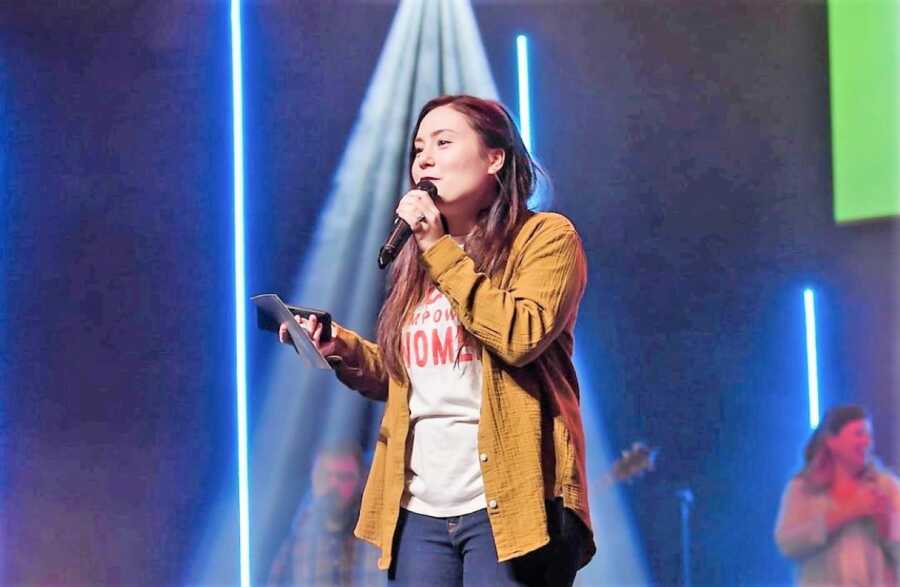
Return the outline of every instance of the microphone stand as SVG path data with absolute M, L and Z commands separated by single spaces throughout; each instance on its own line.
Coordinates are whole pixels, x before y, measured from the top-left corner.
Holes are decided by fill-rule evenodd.
M 681 516 L 682 567 L 682 587 L 691 587 L 692 583 L 691 576 L 690 545 L 690 526 L 689 521 L 690 513 L 694 500 L 694 496 L 689 486 L 677 491 L 676 494 L 680 502 Z

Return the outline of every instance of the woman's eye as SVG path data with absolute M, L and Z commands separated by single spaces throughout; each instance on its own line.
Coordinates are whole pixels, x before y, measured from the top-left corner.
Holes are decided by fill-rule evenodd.
M 451 143 L 451 141 L 443 139 L 439 139 L 437 142 L 437 145 L 440 146 L 444 146 Z

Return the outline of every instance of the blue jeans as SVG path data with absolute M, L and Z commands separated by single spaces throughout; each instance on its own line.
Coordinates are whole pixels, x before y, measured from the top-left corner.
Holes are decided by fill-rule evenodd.
M 512 586 L 543 586 L 564 587 L 572 584 L 578 567 L 578 552 L 581 522 L 574 513 L 564 508 L 557 502 L 548 502 L 548 528 L 552 541 L 543 547 L 516 559 L 499 563 L 488 515 L 484 509 L 465 515 L 446 518 L 437 518 L 414 513 L 401 509 L 395 536 L 393 561 L 388 576 L 388 585 L 439 587 Z

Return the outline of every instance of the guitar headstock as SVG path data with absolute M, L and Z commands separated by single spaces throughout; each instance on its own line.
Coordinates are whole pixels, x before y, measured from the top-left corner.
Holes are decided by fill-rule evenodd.
M 648 471 L 654 471 L 657 449 L 652 449 L 640 442 L 634 442 L 631 447 L 623 452 L 621 457 L 613 464 L 610 474 L 613 480 L 618 481 L 626 481 L 639 477 Z

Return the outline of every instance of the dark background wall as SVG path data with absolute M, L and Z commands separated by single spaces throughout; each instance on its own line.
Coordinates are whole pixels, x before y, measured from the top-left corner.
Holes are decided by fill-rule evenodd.
M 591 272 L 577 339 L 610 445 L 619 448 L 640 437 L 661 448 L 658 471 L 625 493 L 656 584 L 679 583 L 678 489 L 689 486 L 694 494 L 694 582 L 703 585 L 786 584 L 790 570 L 770 542 L 777 501 L 807 434 L 801 291 L 807 284 L 818 289 L 823 401 L 862 401 L 875 411 L 877 439 L 884 461 L 896 466 L 897 232 L 896 219 L 837 228 L 832 221 L 826 8 L 821 2 L 622 2 L 474 2 L 476 17 L 503 101 L 516 105 L 514 34 L 531 35 L 535 151 L 555 181 L 556 208 L 572 216 L 585 239 Z M 4 272 L 0 314 L 5 582 L 11 584 L 172 584 L 182 581 L 216 501 L 232 489 L 234 441 L 229 39 L 226 3 L 133 1 L 5 5 L 0 11 L 0 267 Z M 267 2 L 245 5 L 249 291 L 287 291 L 312 234 L 312 222 L 325 196 L 396 7 L 389 2 Z M 251 387 L 265 370 L 270 346 L 250 348 Z
M 2 146 L 5 162 L 2 187 L 4 295 L 0 384 L 5 405 L 3 435 L 5 584 L 158 585 L 175 583 L 189 560 L 198 528 L 232 460 L 234 407 L 230 147 L 230 72 L 227 12 L 212 2 L 5 3 L 0 10 L 0 61 L 3 69 Z

